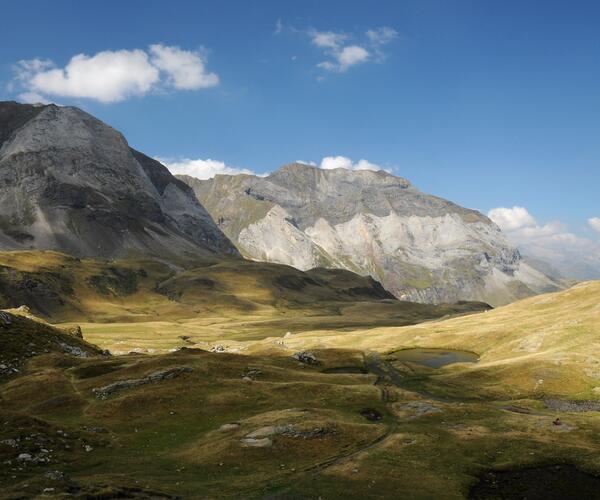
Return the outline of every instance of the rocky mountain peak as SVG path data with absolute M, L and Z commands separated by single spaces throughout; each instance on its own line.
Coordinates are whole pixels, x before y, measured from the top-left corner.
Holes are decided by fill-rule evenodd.
M 498 305 L 535 293 L 559 288 L 555 282 L 523 262 L 517 250 L 510 245 L 498 227 L 484 215 L 441 198 L 421 192 L 404 179 L 383 171 L 335 169 L 327 170 L 300 163 L 285 165 L 267 177 L 247 176 L 226 176 L 205 180 L 181 178 L 193 188 L 198 198 L 218 222 L 219 226 L 244 255 L 254 259 L 286 264 L 305 270 L 317 267 L 342 268 L 373 277 L 399 298 L 423 302 L 453 302 L 457 300 L 479 300 Z
M 358 185 L 369 185 L 392 186 L 400 188 L 407 188 L 411 186 L 410 182 L 403 178 L 395 176 L 392 174 L 383 170 L 352 170 L 344 168 L 328 169 L 329 170 L 322 169 L 316 166 L 294 161 L 293 163 L 285 164 L 267 177 L 274 182 L 283 185 L 295 182 L 301 182 L 305 185 L 316 187 L 325 183 L 335 183 L 346 182 Z
M 0 249 L 47 249 L 63 251 L 79 256 L 104 257 L 117 257 L 137 254 L 162 256 L 214 252 L 237 254 L 237 250 L 221 232 L 189 187 L 172 176 L 166 167 L 139 152 L 132 150 L 121 133 L 78 108 L 51 105 L 39 107 L 8 102 L 0 105 Z

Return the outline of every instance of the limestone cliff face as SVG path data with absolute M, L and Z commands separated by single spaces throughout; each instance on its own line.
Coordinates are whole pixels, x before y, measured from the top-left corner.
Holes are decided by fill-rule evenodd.
M 219 175 L 212 179 L 203 181 L 184 176 L 179 177 L 193 188 L 200 201 L 243 254 L 254 259 L 288 264 L 303 270 L 321 266 L 345 268 L 375 278 L 400 299 L 436 303 L 463 300 L 481 300 L 497 305 L 530 295 L 559 288 L 559 284 L 525 263 L 517 250 L 510 246 L 499 228 L 484 215 L 419 191 L 406 180 L 381 171 L 324 170 L 298 163 L 285 166 L 267 177 Z
M 77 108 L 18 104 L 13 102 L 0 102 L 0 249 L 49 249 L 62 251 L 78 256 L 103 257 L 121 257 L 138 254 L 166 256 L 216 252 L 237 254 L 237 250 L 219 229 L 188 186 L 171 175 L 163 165 L 130 148 L 125 139 L 119 132 Z

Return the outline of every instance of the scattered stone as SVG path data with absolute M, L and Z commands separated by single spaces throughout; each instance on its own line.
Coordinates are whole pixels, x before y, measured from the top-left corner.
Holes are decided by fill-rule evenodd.
M 103 387 L 93 389 L 92 391 L 98 399 L 105 399 L 110 395 L 116 392 L 144 385 L 174 378 L 184 373 L 188 373 L 192 371 L 192 368 L 188 367 L 175 367 L 155 372 L 143 378 L 118 381 Z
M 77 325 L 70 330 L 67 332 L 71 335 L 78 338 L 83 339 L 83 334 L 80 326 L 78 325 Z
M 600 401 L 596 400 L 569 400 L 549 399 L 544 401 L 546 408 L 556 411 L 571 412 L 600 412 Z
M 251 381 L 255 379 L 260 375 L 262 375 L 263 371 L 257 368 L 246 368 L 242 374 L 242 378 L 243 380 L 248 379 Z
M 513 405 L 510 405 L 502 407 L 503 410 L 521 414 L 531 414 L 532 412 L 530 409 Z
M 274 435 L 278 433 L 278 428 L 275 426 L 267 426 L 258 429 L 246 435 L 246 438 L 262 438 Z
M 85 445 L 84 448 L 86 452 L 89 452 L 93 451 L 93 447 L 89 445 Z
M 412 413 L 412 418 L 417 418 L 425 415 L 437 413 L 441 413 L 442 410 L 429 403 L 420 401 L 411 401 L 413 402 L 406 403 L 400 406 L 400 410 L 406 411 Z
M 56 470 L 54 471 L 49 471 L 44 474 L 44 476 L 48 479 L 56 481 L 65 480 L 67 476 L 61 471 Z
M 87 358 L 89 356 L 87 352 L 79 347 L 75 346 L 72 346 L 63 342 L 59 342 L 59 345 L 63 351 L 69 354 L 79 357 Z
M 253 379 L 247 376 L 243 376 L 245 377 L 242 377 L 242 381 L 249 383 L 253 381 Z
M 234 423 L 223 424 L 219 429 L 219 431 L 224 432 L 228 432 L 233 430 L 237 430 L 240 426 L 240 424 L 236 422 Z
M 243 438 L 241 441 L 241 447 L 247 447 L 262 448 L 271 447 L 273 443 L 271 439 L 267 437 L 261 439 L 251 438 Z
M 294 354 L 293 353 L 293 358 L 302 363 L 310 365 L 315 365 L 319 363 L 317 359 L 311 352 L 307 351 L 301 351 Z
M 335 434 L 337 431 L 335 427 L 316 427 L 312 429 L 305 430 L 301 430 L 296 428 L 292 426 L 286 426 L 278 432 L 282 436 L 299 439 L 318 439 L 322 438 L 326 436 Z
M 12 323 L 12 315 L 3 311 L 0 311 L 0 325 L 7 326 L 11 325 Z
M 383 415 L 378 410 L 370 408 L 366 408 L 362 410 L 361 409 L 360 413 L 363 417 L 370 421 L 380 421 L 383 417 Z
M 106 428 L 100 427 L 87 427 L 87 426 L 83 429 L 89 432 L 96 433 L 108 433 L 108 431 Z
M 17 459 L 20 461 L 30 461 L 32 460 L 32 456 L 30 454 L 26 453 L 22 453 L 18 455 Z

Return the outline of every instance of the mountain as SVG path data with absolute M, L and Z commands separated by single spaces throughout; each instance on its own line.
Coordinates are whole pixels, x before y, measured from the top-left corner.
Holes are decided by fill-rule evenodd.
M 178 177 L 189 185 L 223 231 L 236 245 L 242 254 L 252 259 L 283 263 L 305 270 L 316 267 L 338 267 L 374 277 L 397 297 L 406 300 L 436 303 L 463 300 L 479 300 L 498 305 L 531 295 L 559 289 L 561 284 L 525 263 L 516 249 L 510 245 L 498 227 L 484 215 L 440 198 L 422 193 L 408 181 L 383 171 L 353 171 L 345 169 L 325 170 L 299 163 L 284 166 L 267 177 L 247 175 L 218 175 L 206 181 L 184 176 Z
M 49 249 L 67 252 L 73 255 L 110 258 L 135 255 L 179 256 L 213 252 L 238 255 L 237 250 L 218 228 L 187 185 L 173 177 L 167 169 L 158 162 L 130 148 L 123 135 L 80 109 L 68 107 L 17 104 L 13 102 L 0 102 L 0 250 Z

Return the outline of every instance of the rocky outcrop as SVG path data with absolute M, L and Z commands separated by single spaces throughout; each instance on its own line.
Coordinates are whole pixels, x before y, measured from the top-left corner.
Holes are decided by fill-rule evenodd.
M 12 312 L 0 311 L 0 378 L 7 376 L 14 376 L 20 374 L 25 364 L 32 358 L 53 353 L 62 355 L 64 354 L 81 358 L 88 358 L 96 356 L 109 356 L 108 352 L 100 349 L 96 346 L 86 342 L 83 338 L 72 335 L 63 330 L 56 328 L 29 314 L 25 317 L 20 307 Z
M 192 368 L 183 366 L 185 367 L 176 367 L 158 371 L 138 379 L 121 380 L 102 387 L 93 389 L 92 391 L 98 399 L 106 399 L 111 395 L 117 392 L 141 386 L 175 378 L 184 373 L 192 372 Z
M 193 188 L 200 202 L 205 206 L 219 226 L 245 256 L 253 259 L 287 264 L 305 270 L 316 267 L 342 268 L 373 277 L 397 297 L 406 300 L 435 303 L 463 300 L 478 300 L 497 305 L 530 295 L 558 289 L 560 285 L 523 261 L 518 251 L 508 243 L 498 227 L 484 215 L 440 198 L 422 193 L 408 181 L 383 171 L 324 170 L 298 163 L 285 166 L 266 177 L 218 175 L 207 181 L 183 176 L 179 177 Z
M 187 185 L 173 177 L 166 168 L 158 162 L 130 148 L 125 139 L 119 132 L 79 109 L 70 107 L 27 105 L 0 101 L 0 250 L 45 249 L 62 251 L 76 256 L 97 257 L 121 257 L 137 255 L 180 256 L 213 253 L 237 254 L 236 249 L 218 228 Z

